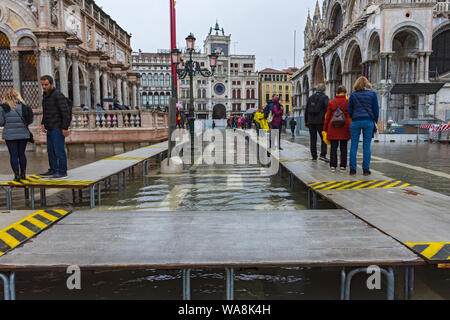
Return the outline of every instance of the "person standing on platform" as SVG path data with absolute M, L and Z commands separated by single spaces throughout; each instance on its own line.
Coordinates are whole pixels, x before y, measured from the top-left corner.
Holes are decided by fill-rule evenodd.
M 10 163 L 14 173 L 14 181 L 19 182 L 22 180 L 26 179 L 26 173 L 27 161 L 25 153 L 27 144 L 28 142 L 32 142 L 32 135 L 28 128 L 28 127 L 33 121 L 33 112 L 31 108 L 25 104 L 19 92 L 13 89 L 8 89 L 3 96 L 0 111 L 0 126 L 4 127 L 2 137 L 5 141 L 10 155 Z
M 41 129 L 47 136 L 47 146 L 48 158 L 50 167 L 47 173 L 41 174 L 42 177 L 62 178 L 67 176 L 67 158 L 65 148 L 65 138 L 69 136 L 69 128 L 71 121 L 71 108 L 69 105 L 68 100 L 60 91 L 55 88 L 53 77 L 47 75 L 41 78 L 41 85 L 44 92 L 42 101 L 43 109 L 42 125 Z
M 371 144 L 376 130 L 379 117 L 379 107 L 378 98 L 375 91 L 371 90 L 372 86 L 366 77 L 361 77 L 354 83 L 354 91 L 350 97 L 348 107 L 348 113 L 352 120 L 351 129 L 351 135 L 350 170 L 350 175 L 356 175 L 357 171 L 357 155 L 361 133 L 363 133 L 363 170 L 364 176 L 370 176 L 371 174 L 370 168 L 371 158 Z
M 314 161 L 318 160 L 317 147 L 317 134 L 319 134 L 321 141 L 321 149 L 320 160 L 328 162 L 327 156 L 328 148 L 326 144 L 323 140 L 322 132 L 324 125 L 326 112 L 327 112 L 329 100 L 329 97 L 324 93 L 326 88 L 324 84 L 319 84 L 317 88 L 317 92 L 311 96 L 308 100 L 306 109 L 305 114 L 305 126 L 309 128 L 310 134 L 311 154 Z
M 275 96 L 273 100 L 273 105 L 272 110 L 273 118 L 271 123 L 271 127 L 272 131 L 274 130 L 278 130 L 278 146 L 279 150 L 283 150 L 281 147 L 281 143 L 282 123 L 282 118 L 284 113 L 284 109 L 282 105 L 279 102 L 279 97 Z
M 330 166 L 333 173 L 338 169 L 338 158 L 337 153 L 340 146 L 340 167 L 341 171 L 347 171 L 348 155 L 348 142 L 351 138 L 350 133 L 350 128 L 351 120 L 348 113 L 348 101 L 346 97 L 347 89 L 343 86 L 338 86 L 337 91 L 336 98 L 329 102 L 328 111 L 327 113 L 323 130 L 327 135 L 327 140 L 329 140 L 331 144 Z

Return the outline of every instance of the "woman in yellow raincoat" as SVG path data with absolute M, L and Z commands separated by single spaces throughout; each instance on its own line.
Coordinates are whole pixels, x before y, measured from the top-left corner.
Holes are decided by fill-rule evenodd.
M 254 121 L 259 125 L 259 128 L 257 128 L 265 131 L 269 131 L 269 127 L 267 119 L 265 119 L 264 114 L 264 110 L 262 106 L 260 106 L 258 110 L 256 112 L 254 117 Z

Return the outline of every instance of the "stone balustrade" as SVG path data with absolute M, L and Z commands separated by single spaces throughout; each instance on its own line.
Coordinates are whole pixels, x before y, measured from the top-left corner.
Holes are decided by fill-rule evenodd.
M 125 110 L 121 111 L 73 111 L 72 118 L 72 123 L 70 129 L 70 134 L 66 139 L 67 145 L 80 145 L 91 146 L 99 144 L 108 144 L 115 145 L 115 150 L 122 150 L 124 145 L 136 143 L 141 145 L 163 141 L 168 139 L 168 114 L 163 112 L 159 112 L 143 110 Z M 35 149 L 45 149 L 46 139 L 46 135 L 41 132 L 40 127 L 42 116 L 42 112 L 36 112 L 34 122 L 30 127 L 36 143 L 34 145 Z M 4 130 L 0 127 L 0 134 Z M 120 145 L 123 147 L 116 147 Z

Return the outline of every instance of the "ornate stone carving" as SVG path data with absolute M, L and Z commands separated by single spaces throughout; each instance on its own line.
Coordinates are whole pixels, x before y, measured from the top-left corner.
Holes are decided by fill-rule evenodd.
M 36 18 L 38 18 L 38 11 L 36 6 L 34 2 L 36 1 L 32 0 L 24 0 L 24 1 L 26 5 L 30 10 L 35 17 Z
M 56 26 L 58 25 L 58 11 L 57 7 L 58 3 L 58 0 L 51 0 L 51 23 Z

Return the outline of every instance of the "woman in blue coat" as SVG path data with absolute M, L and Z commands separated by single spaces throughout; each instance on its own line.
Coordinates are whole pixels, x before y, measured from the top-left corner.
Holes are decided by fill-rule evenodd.
M 364 148 L 363 170 L 364 176 L 370 176 L 371 150 L 371 145 L 375 130 L 379 117 L 379 108 L 378 99 L 376 93 L 372 90 L 372 86 L 366 77 L 360 77 L 355 83 L 353 92 L 350 97 L 348 107 L 348 113 L 352 120 L 351 131 L 351 140 L 352 140 L 350 156 L 350 175 L 356 175 L 357 171 L 357 156 L 361 132 L 363 133 L 363 150 Z

